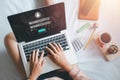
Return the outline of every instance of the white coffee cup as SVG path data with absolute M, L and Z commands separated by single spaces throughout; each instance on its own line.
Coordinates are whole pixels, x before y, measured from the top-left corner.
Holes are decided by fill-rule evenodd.
M 111 40 L 111 35 L 108 33 L 104 32 L 99 35 L 99 40 L 101 44 L 106 44 L 110 42 Z

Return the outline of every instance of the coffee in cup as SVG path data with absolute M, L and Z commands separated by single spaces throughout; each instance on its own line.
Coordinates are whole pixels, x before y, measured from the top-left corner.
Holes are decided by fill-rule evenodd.
M 109 43 L 111 41 L 111 37 L 110 34 L 106 33 L 102 33 L 99 37 L 99 39 L 100 43 L 105 44 Z

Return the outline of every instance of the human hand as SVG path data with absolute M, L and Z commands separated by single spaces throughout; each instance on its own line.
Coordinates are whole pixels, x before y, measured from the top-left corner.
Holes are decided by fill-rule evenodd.
M 46 5 L 50 5 L 54 4 L 54 0 L 44 0 Z
M 65 56 L 62 48 L 60 44 L 52 43 L 53 44 L 50 43 L 49 45 L 49 49 L 47 46 L 46 50 L 50 53 L 49 58 L 55 63 L 59 66 L 66 70 L 68 72 L 70 72 L 72 68 L 72 65 L 70 65 Z
M 35 52 L 35 49 L 30 57 L 30 74 L 29 79 L 32 80 L 36 80 L 38 78 L 42 71 L 43 67 L 45 63 L 45 60 L 43 60 L 44 53 L 43 51 L 41 55 L 39 59 L 38 56 L 39 50 L 36 50 Z

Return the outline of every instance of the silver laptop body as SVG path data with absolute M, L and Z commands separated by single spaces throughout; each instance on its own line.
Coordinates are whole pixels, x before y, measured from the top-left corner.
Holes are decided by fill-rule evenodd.
M 69 37 L 67 33 L 66 26 L 65 12 L 64 3 L 59 3 L 57 4 L 56 4 L 48 6 L 33 10 L 17 14 L 9 16 L 8 17 L 9 22 L 16 38 L 18 42 L 18 46 L 22 60 L 26 74 L 27 74 L 28 77 L 30 72 L 29 65 L 29 57 L 33 50 L 38 49 L 39 49 L 40 52 L 44 50 L 48 43 L 52 43 L 53 42 L 61 44 L 61 47 L 62 45 L 66 57 L 69 62 L 69 63 L 73 64 L 77 63 L 77 59 L 75 53 L 73 51 L 72 45 L 71 45 Z M 45 52 L 44 60 L 45 58 L 46 60 L 46 61 L 43 71 L 42 75 L 44 73 L 46 73 L 55 70 L 60 68 L 60 67 L 53 63 L 47 56 L 49 53 Z

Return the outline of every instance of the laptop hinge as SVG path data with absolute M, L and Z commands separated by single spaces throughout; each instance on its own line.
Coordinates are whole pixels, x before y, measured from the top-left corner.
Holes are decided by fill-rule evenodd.
M 63 30 L 59 33 L 63 33 L 67 32 L 67 30 Z

